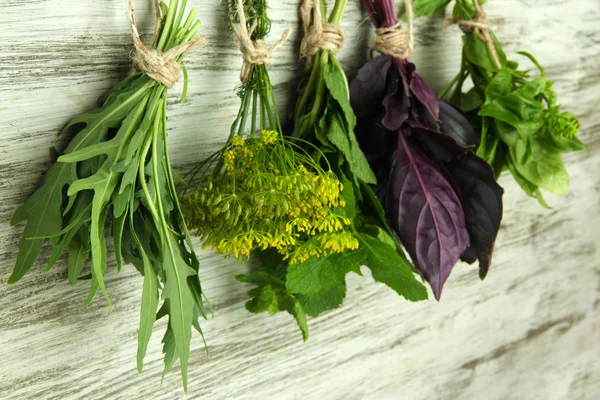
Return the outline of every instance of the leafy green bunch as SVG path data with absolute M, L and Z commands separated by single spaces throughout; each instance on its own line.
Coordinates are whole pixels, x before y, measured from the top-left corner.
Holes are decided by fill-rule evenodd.
M 542 195 L 541 188 L 556 194 L 564 194 L 568 190 L 569 176 L 561 157 L 562 153 L 583 150 L 587 147 L 575 136 L 580 124 L 573 114 L 561 111 L 551 80 L 547 78 L 545 70 L 533 56 L 525 51 L 517 53 L 527 58 L 538 68 L 540 76 L 534 79 L 528 70 L 520 69 L 516 62 L 508 60 L 495 36 L 489 31 L 496 55 L 479 35 L 467 30 L 463 38 L 463 55 L 460 71 L 442 95 L 452 91 L 449 101 L 466 113 L 474 125 L 481 128 L 481 143 L 476 153 L 493 166 L 496 176 L 507 169 L 527 194 L 537 199 L 543 206 L 548 207 Z M 470 21 L 483 12 L 480 4 L 471 0 L 457 0 L 454 7 L 453 16 L 456 21 Z M 420 16 L 430 14 L 444 8 L 451 1 L 422 0 L 417 3 Z M 466 84 L 470 78 L 474 86 L 467 90 Z
M 46 239 L 50 240 L 54 249 L 45 269 L 49 271 L 63 254 L 68 251 L 68 280 L 73 285 L 80 279 L 91 279 L 91 289 L 85 304 L 89 304 L 99 289 L 111 306 L 103 276 L 107 267 L 106 227 L 110 226 L 116 255 L 117 269 L 121 270 L 123 261 L 133 264 L 144 277 L 138 342 L 137 363 L 140 373 L 155 320 L 168 315 L 167 331 L 164 336 L 165 373 L 179 358 L 184 388 L 187 388 L 187 372 L 192 325 L 202 334 L 198 321 L 199 315 L 205 316 L 202 291 L 198 274 L 199 264 L 194 252 L 175 189 L 175 181 L 168 154 L 166 124 L 167 88 L 144 73 L 136 73 L 118 84 L 99 99 L 99 108 L 74 117 L 64 129 L 77 131 L 63 154 L 44 176 L 42 185 L 14 214 L 11 224 L 27 221 L 20 244 L 16 265 L 8 283 L 13 283 L 22 278 L 35 262 Z M 163 18 L 152 47 L 162 53 L 195 39 L 200 23 L 195 17 L 196 11 L 192 10 L 184 21 L 186 1 L 172 0 L 168 6 L 161 2 Z M 84 265 L 91 259 L 91 274 L 84 275 Z M 181 54 L 173 59 L 180 64 L 185 54 Z M 163 304 L 157 314 L 160 299 Z
M 360 267 L 365 264 L 371 269 L 374 279 L 387 285 L 408 300 L 415 301 L 427 299 L 427 290 L 414 276 L 411 265 L 387 224 L 383 208 L 369 185 L 376 183 L 376 178 L 360 148 L 354 132 L 356 118 L 350 105 L 348 85 L 346 76 L 331 50 L 321 49 L 315 55 L 305 78 L 304 90 L 297 104 L 294 121 L 293 136 L 302 146 L 302 150 L 311 154 L 313 161 L 330 167 L 343 185 L 342 196 L 344 201 L 340 203 L 339 211 L 350 223 L 344 226 L 344 234 L 356 242 L 357 246 L 328 254 L 310 254 L 306 260 L 293 263 L 273 251 L 257 251 L 261 266 L 250 274 L 238 276 L 239 280 L 256 285 L 248 294 L 252 298 L 246 304 L 246 308 L 253 313 L 286 311 L 295 317 L 306 341 L 309 335 L 306 315 L 314 317 L 327 310 L 339 307 L 346 295 L 346 274 L 352 272 L 361 275 Z M 323 17 L 322 23 L 340 24 L 347 0 L 337 0 L 328 18 Z M 314 245 L 321 247 L 334 246 L 332 239 L 322 234 L 311 239 Z M 327 14 L 324 2 L 314 2 L 319 12 L 313 8 L 311 23 Z
M 226 256 L 234 255 L 240 262 L 248 259 L 253 250 L 275 249 L 282 258 L 294 263 L 304 261 L 311 255 L 322 255 L 357 247 L 356 241 L 341 232 L 350 221 L 335 210 L 343 205 L 342 184 L 328 167 L 323 168 L 297 143 L 282 136 L 280 121 L 266 64 L 249 64 L 238 92 L 241 99 L 240 111 L 232 126 L 229 139 L 220 151 L 198 165 L 191 180 L 200 181 L 192 194 L 183 194 L 187 219 L 191 228 L 195 229 L 205 245 Z M 232 20 L 250 33 L 253 42 L 262 41 L 271 27 L 266 12 L 266 1 L 247 1 L 240 10 L 230 6 Z M 320 246 L 310 238 L 318 236 L 321 244 L 328 237 L 329 242 Z

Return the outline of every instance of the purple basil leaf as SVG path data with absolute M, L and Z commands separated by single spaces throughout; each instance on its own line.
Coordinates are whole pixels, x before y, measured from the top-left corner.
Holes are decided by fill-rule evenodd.
M 476 250 L 473 246 L 469 246 L 461 256 L 461 260 L 469 264 L 473 264 L 478 259 Z
M 397 232 L 412 259 L 432 288 L 436 298 L 439 302 L 443 286 L 452 269 L 467 247 L 469 240 L 464 214 L 460 200 L 452 187 L 438 168 L 420 152 L 412 147 L 401 132 L 399 144 L 394 156 L 387 198 L 387 209 L 391 227 Z
M 441 132 L 455 139 L 456 141 L 464 146 L 474 146 L 476 150 L 480 143 L 480 138 L 471 124 L 463 114 L 452 106 L 444 102 L 439 102 L 439 109 L 440 128 Z
M 365 118 L 372 117 L 382 106 L 383 99 L 387 92 L 387 80 L 388 72 L 392 63 L 392 57 L 381 55 L 367 62 L 359 71 L 357 75 L 350 84 L 350 96 L 352 108 L 358 118 Z
M 385 110 L 382 108 L 373 118 L 362 118 L 358 119 L 355 133 L 361 149 L 366 154 L 373 154 L 391 156 L 396 146 L 395 145 L 397 141 L 397 135 L 392 133 L 383 126 L 382 121 L 385 115 Z
M 439 120 L 439 106 L 437 98 L 433 91 L 430 87 L 426 82 L 418 73 L 414 72 L 410 83 L 410 89 L 412 93 L 427 109 L 431 114 L 435 120 Z
M 387 95 L 384 99 L 383 104 L 385 108 L 386 112 L 382 122 L 383 126 L 392 131 L 397 131 L 408 119 L 410 112 L 410 106 L 411 104 L 410 99 L 403 90 L 400 90 L 395 93 Z
M 411 137 L 415 141 L 419 143 L 424 152 L 435 160 L 447 162 L 468 152 L 469 148 L 460 144 L 451 137 L 430 129 L 419 127 L 410 127 Z
M 438 122 L 425 106 L 421 102 L 417 100 L 413 100 L 411 106 L 411 112 L 413 125 L 419 125 L 432 130 L 439 131 L 439 126 Z
M 410 83 L 413 75 L 416 69 L 415 65 L 407 59 L 394 59 L 393 63 L 396 68 L 394 69 L 398 72 L 402 82 L 403 88 L 407 96 L 410 96 Z
M 470 239 L 470 246 L 462 257 L 464 261 L 472 263 L 475 259 L 479 259 L 479 275 L 481 279 L 485 278 L 490 266 L 494 245 L 502 217 L 502 200 L 503 190 L 496 182 L 492 169 L 484 160 L 470 152 L 465 155 L 446 164 L 446 169 L 450 173 L 462 196 L 464 212 Z

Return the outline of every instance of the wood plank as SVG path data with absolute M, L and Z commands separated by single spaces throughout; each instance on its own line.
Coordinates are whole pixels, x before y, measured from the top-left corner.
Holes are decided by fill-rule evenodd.
M 506 209 L 490 276 L 480 283 L 474 266 L 458 265 L 446 286 L 443 301 L 409 304 L 365 273 L 365 277 L 348 276 L 348 296 L 342 307 L 309 321 L 312 338 L 305 344 L 290 316 L 249 315 L 244 308 L 248 286 L 235 281 L 234 276 L 251 268 L 200 250 L 203 285 L 214 307 L 215 318 L 203 323 L 210 349 L 206 357 L 200 336 L 193 337 L 187 399 L 272 398 L 374 399 L 393 398 L 426 399 L 586 399 L 600 396 L 600 277 L 600 174 L 599 116 L 593 112 L 600 103 L 600 43 L 598 31 L 600 4 L 595 0 L 505 0 L 486 3 L 490 24 L 512 58 L 517 50 L 530 50 L 546 67 L 564 106 L 581 117 L 581 137 L 590 150 L 565 156 L 573 184 L 567 196 L 547 196 L 554 209 L 547 211 L 522 193 L 510 176 L 502 176 Z M 87 284 L 68 287 L 64 262 L 48 275 L 42 273 L 43 259 L 19 284 L 6 286 L 16 255 L 21 226 L 9 227 L 11 213 L 35 188 L 49 163 L 48 146 L 64 147 L 66 138 L 55 136 L 70 117 L 93 106 L 97 96 L 128 74 L 131 46 L 124 1 L 0 0 L 0 133 L 0 399 L 183 399 L 179 373 L 174 369 L 160 386 L 162 363 L 160 340 L 165 325 L 156 326 L 143 374 L 138 375 L 135 364 L 136 342 L 142 279 L 134 269 L 127 266 L 120 275 L 112 267 L 105 278 L 115 309 L 110 314 L 100 296 L 86 309 L 77 309 L 87 294 Z M 228 27 L 222 0 L 189 1 L 197 9 L 211 47 L 189 55 L 186 62 L 191 81 L 187 104 L 178 104 L 181 83 L 169 95 L 169 129 L 171 153 L 177 169 L 184 170 L 217 149 L 225 139 L 239 103 L 233 91 L 238 82 L 241 57 Z M 456 72 L 460 61 L 460 34 L 455 26 L 444 30 L 442 15 L 416 21 L 417 46 L 412 59 L 436 91 L 440 91 Z M 273 55 L 271 71 L 283 117 L 290 116 L 298 82 L 299 0 L 272 1 L 273 28 L 270 37 L 274 42 L 288 25 L 295 30 L 294 37 Z M 351 1 L 343 25 L 349 37 L 339 59 L 351 76 L 367 58 L 371 28 L 357 1 Z M 136 13 L 147 36 L 152 32 L 152 1 L 136 1 Z

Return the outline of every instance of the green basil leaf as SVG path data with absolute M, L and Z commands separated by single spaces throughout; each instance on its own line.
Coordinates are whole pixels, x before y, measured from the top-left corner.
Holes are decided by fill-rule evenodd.
M 531 139 L 531 143 L 533 150 L 531 157 L 526 158 L 527 144 L 521 141 L 515 146 L 510 147 L 510 156 L 516 170 L 528 181 L 539 187 L 556 194 L 563 194 L 567 192 L 569 184 L 569 177 L 560 155 L 546 148 L 543 143 L 536 139 Z M 521 161 L 528 160 L 525 162 Z
M 414 17 L 417 18 L 434 14 L 442 10 L 449 4 L 451 0 L 415 0 L 413 3 L 413 9 Z

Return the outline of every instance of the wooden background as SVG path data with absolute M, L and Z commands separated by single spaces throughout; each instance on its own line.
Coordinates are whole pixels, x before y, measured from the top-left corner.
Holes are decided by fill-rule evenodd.
M 289 315 L 250 315 L 244 308 L 248 286 L 234 281 L 234 275 L 250 269 L 207 251 L 200 253 L 203 285 L 215 308 L 215 319 L 203 322 L 211 354 L 206 356 L 199 336 L 193 337 L 188 399 L 268 398 L 363 399 L 600 399 L 600 155 L 597 131 L 600 127 L 600 0 L 495 0 L 486 5 L 491 25 L 513 59 L 517 50 L 531 50 L 547 68 L 564 105 L 581 118 L 581 137 L 590 150 L 565 157 L 573 183 L 567 196 L 546 198 L 555 208 L 547 211 L 522 193 L 509 175 L 500 178 L 505 190 L 505 214 L 496 249 L 494 263 L 486 282 L 478 281 L 476 267 L 458 265 L 445 288 L 443 302 L 407 303 L 386 287 L 366 277 L 348 276 L 348 297 L 341 308 L 309 321 L 312 338 L 305 344 Z M 44 276 L 41 261 L 19 284 L 7 286 L 22 228 L 8 226 L 13 211 L 35 188 L 48 165 L 50 145 L 63 146 L 65 138 L 55 136 L 70 117 L 92 107 L 99 95 L 128 74 L 132 48 L 124 0 L 0 0 L 0 399 L 184 399 L 178 370 L 174 369 L 160 386 L 162 359 L 160 340 L 165 325 L 158 325 L 147 354 L 145 372 L 139 376 L 135 366 L 136 338 L 142 279 L 131 266 L 119 274 L 111 267 L 105 281 L 116 309 L 110 314 L 100 295 L 89 308 L 77 309 L 87 294 L 87 284 L 68 287 L 64 262 Z M 211 46 L 187 57 L 191 83 L 187 104 L 178 104 L 181 83 L 170 93 L 169 120 L 170 145 L 176 169 L 183 170 L 220 147 L 239 106 L 234 90 L 242 60 L 227 26 L 224 6 L 219 0 L 189 1 L 199 9 L 203 32 Z M 460 32 L 454 27 L 443 30 L 443 15 L 417 21 L 414 63 L 436 91 L 440 91 L 456 72 L 460 61 Z M 296 33 L 274 57 L 271 70 L 283 116 L 291 111 L 299 72 L 297 53 L 299 39 L 298 0 L 272 0 L 273 42 L 287 26 Z M 351 76 L 367 57 L 371 28 L 357 0 L 350 0 L 343 25 L 349 36 L 340 60 Z M 140 27 L 149 34 L 153 26 L 151 0 L 136 0 Z

